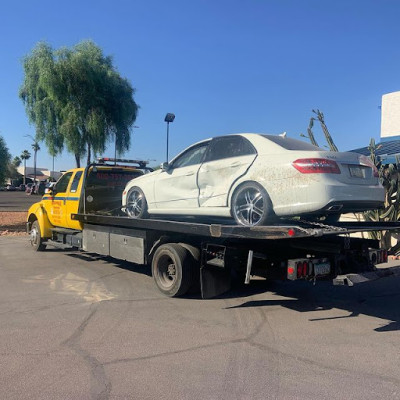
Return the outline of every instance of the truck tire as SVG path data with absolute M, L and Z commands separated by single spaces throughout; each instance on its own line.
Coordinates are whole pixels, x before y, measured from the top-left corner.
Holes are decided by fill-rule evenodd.
M 189 251 L 177 243 L 170 243 L 159 246 L 155 252 L 152 261 L 152 274 L 157 286 L 162 293 L 170 297 L 175 297 L 184 295 L 192 285 L 193 281 L 193 270 L 194 272 L 193 258 Z
M 43 244 L 43 238 L 42 238 L 39 224 L 37 220 L 35 220 L 32 224 L 30 232 L 30 241 L 31 245 L 35 251 L 43 251 L 46 249 L 46 245 Z

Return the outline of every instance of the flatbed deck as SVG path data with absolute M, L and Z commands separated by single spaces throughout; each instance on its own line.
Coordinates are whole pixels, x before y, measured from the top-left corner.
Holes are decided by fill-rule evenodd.
M 228 224 L 217 223 L 213 223 L 177 221 L 161 219 L 132 219 L 128 217 L 120 216 L 113 216 L 94 214 L 73 214 L 72 219 L 90 224 L 128 228 L 161 231 L 217 238 L 236 238 L 256 240 L 277 239 L 288 239 L 346 234 L 361 232 L 388 230 L 400 230 L 400 222 L 339 222 L 334 225 L 327 225 L 315 222 L 288 220 L 283 220 L 276 224 L 269 226 L 246 227 Z

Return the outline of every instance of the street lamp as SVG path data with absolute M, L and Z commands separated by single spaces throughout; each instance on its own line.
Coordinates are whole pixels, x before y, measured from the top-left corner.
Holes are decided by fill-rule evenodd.
M 36 188 L 36 161 L 37 151 L 41 149 L 40 148 L 39 144 L 36 139 L 32 136 L 28 134 L 23 136 L 28 137 L 32 139 L 33 143 L 31 146 L 34 151 L 34 180 L 35 190 Z
M 169 123 L 174 121 L 175 117 L 176 116 L 172 113 L 167 113 L 165 117 L 164 121 L 167 122 L 167 139 L 166 156 L 166 161 L 168 164 L 169 154 Z

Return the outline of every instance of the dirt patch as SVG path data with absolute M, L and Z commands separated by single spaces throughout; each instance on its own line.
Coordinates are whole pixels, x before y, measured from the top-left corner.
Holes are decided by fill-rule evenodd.
M 26 224 L 27 212 L 0 212 L 0 236 L 6 236 L 10 235 L 15 236 L 26 235 Z

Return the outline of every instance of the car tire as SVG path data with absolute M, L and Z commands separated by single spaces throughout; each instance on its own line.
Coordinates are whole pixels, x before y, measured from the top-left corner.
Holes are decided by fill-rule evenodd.
M 273 222 L 275 215 L 274 215 L 271 201 L 265 189 L 259 184 L 255 182 L 248 182 L 238 187 L 233 194 L 231 204 L 231 213 L 238 225 L 249 226 L 258 226 L 267 225 Z
M 43 251 L 47 248 L 45 244 L 43 244 L 43 238 L 42 238 L 39 224 L 37 220 L 35 220 L 32 224 L 30 232 L 30 241 L 31 245 L 35 251 Z
M 175 243 L 167 243 L 159 246 L 155 252 L 152 261 L 152 276 L 157 286 L 162 293 L 170 297 L 175 297 L 184 295 L 191 287 L 193 283 L 194 266 L 193 257 L 188 250 L 179 244 Z
M 127 215 L 131 218 L 136 219 L 148 218 L 148 211 L 147 213 L 148 208 L 146 199 L 144 194 L 142 190 L 138 187 L 132 187 L 127 194 L 125 211 Z

